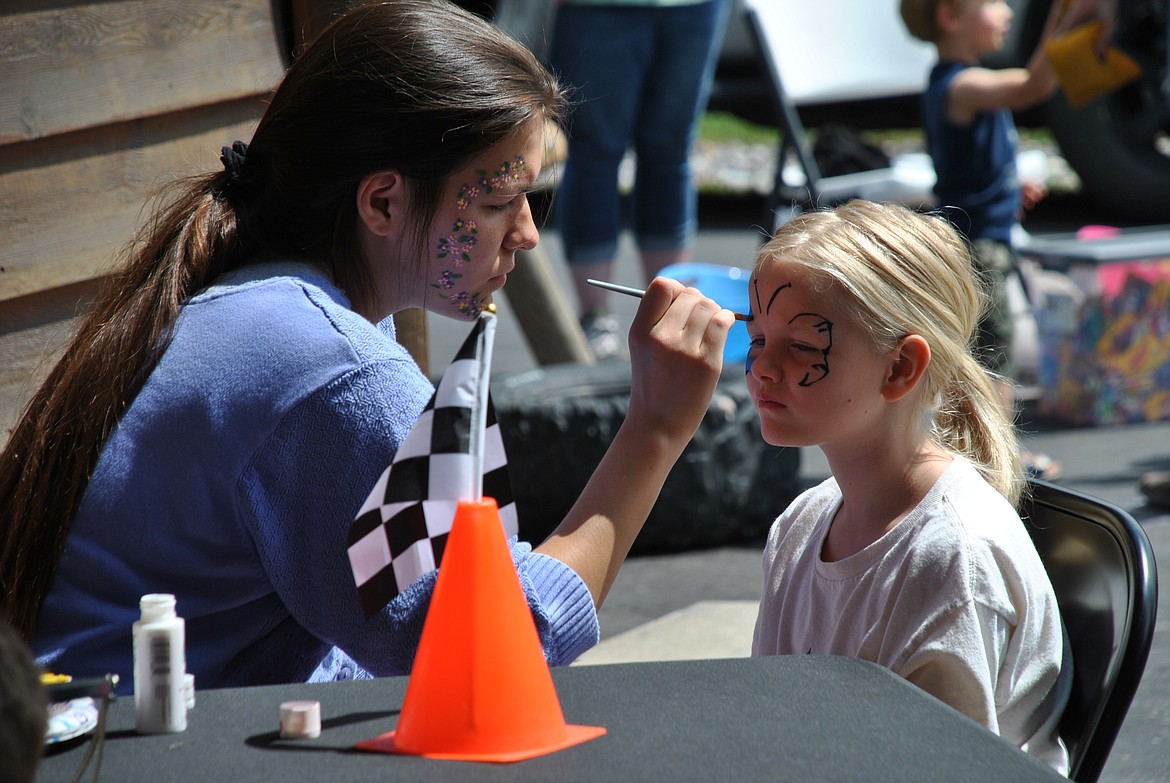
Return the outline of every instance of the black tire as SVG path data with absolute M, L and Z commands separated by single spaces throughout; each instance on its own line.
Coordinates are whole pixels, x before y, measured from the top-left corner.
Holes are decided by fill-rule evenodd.
M 1152 223 L 1170 222 L 1170 97 L 1163 92 L 1163 83 L 1167 77 L 1166 0 L 1120 0 L 1118 6 L 1114 44 L 1137 61 L 1143 75 L 1136 81 L 1079 109 L 1070 107 L 1062 91 L 1048 104 L 1044 112 L 1062 153 L 1082 180 L 1083 190 L 1104 212 L 1128 219 Z
M 1159 103 L 1151 96 L 1140 96 L 1141 86 L 1136 85 L 1077 109 L 1071 108 L 1061 94 L 1053 99 L 1047 109 L 1049 122 L 1062 154 L 1081 179 L 1084 192 L 1105 212 L 1125 219 L 1156 223 L 1170 222 L 1170 155 L 1157 149 L 1159 135 L 1166 141 L 1167 111 L 1164 99 Z
M 668 552 L 762 541 L 772 521 L 799 491 L 799 450 L 771 447 L 760 438 L 757 418 L 740 373 L 733 371 L 720 381 L 700 428 L 667 479 L 661 495 L 631 552 L 638 554 Z M 492 397 L 506 446 L 522 539 L 537 543 L 544 540 L 571 508 L 626 415 L 631 372 L 627 362 L 604 362 L 596 366 L 558 365 L 510 376 L 492 378 Z
M 1118 0 L 1113 44 L 1137 61 L 1143 73 L 1138 81 L 1077 110 L 1069 106 L 1062 91 L 1043 106 L 1025 110 L 1016 116 L 1024 125 L 1050 127 L 1063 156 L 1081 179 L 1083 192 L 1101 213 L 1102 221 L 1112 218 L 1122 224 L 1170 222 L 1170 137 L 1170 107 L 1161 87 L 1166 75 L 1166 0 Z M 1036 48 L 1053 0 L 1014 0 L 1015 18 L 1004 50 L 983 60 L 992 68 L 1025 67 Z

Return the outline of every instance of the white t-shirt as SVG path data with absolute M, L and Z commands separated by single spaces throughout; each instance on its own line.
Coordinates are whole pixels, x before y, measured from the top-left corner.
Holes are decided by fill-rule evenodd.
M 882 664 L 1067 775 L 1068 753 L 1054 731 L 1067 697 L 1067 688 L 1056 688 L 1064 644 L 1058 606 L 1046 571 L 1015 509 L 965 460 L 956 457 L 920 504 L 888 533 L 858 553 L 833 563 L 820 559 L 823 542 L 843 497 L 832 477 L 798 497 L 771 527 L 763 558 L 764 589 L 753 641 L 753 655 L 796 654 L 844 655 Z

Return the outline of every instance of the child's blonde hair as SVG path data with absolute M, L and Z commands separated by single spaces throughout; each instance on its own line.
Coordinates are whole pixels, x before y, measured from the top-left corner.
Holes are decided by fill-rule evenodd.
M 930 43 L 936 43 L 941 36 L 941 31 L 937 24 L 937 8 L 944 3 L 951 3 L 962 4 L 963 0 L 901 0 L 900 11 L 904 24 L 911 35 L 920 40 Z
M 1017 505 L 1025 483 L 1015 428 L 1004 411 L 994 376 L 981 366 L 972 352 L 973 335 L 988 300 L 974 267 L 967 243 L 942 216 L 922 214 L 903 206 L 855 200 L 832 209 L 803 213 L 781 227 L 757 255 L 756 272 L 773 261 L 798 264 L 824 277 L 829 290 L 844 292 L 840 302 L 844 310 L 869 333 L 879 350 L 892 350 L 908 333 L 922 336 L 931 348 L 931 360 L 922 381 L 922 399 L 928 407 L 932 438 L 943 448 L 969 459 L 996 490 Z

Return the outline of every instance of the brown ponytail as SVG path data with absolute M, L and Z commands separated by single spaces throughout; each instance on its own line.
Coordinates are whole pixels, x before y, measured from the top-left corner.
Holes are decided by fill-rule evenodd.
M 233 207 L 214 192 L 224 184 L 225 173 L 186 182 L 184 191 L 156 215 L 139 242 L 127 248 L 125 264 L 103 281 L 101 293 L 53 371 L 25 408 L 0 458 L 0 518 L 6 523 L 0 539 L 0 581 L 8 619 L 27 640 L 32 635 L 40 606 L 49 588 L 69 530 L 106 439 L 163 353 L 182 304 L 219 274 L 227 261 L 239 253 Z

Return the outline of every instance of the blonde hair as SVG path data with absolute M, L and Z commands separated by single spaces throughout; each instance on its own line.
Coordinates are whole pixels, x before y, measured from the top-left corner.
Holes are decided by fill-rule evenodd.
M 908 333 L 922 336 L 931 348 L 931 360 L 922 381 L 923 418 L 930 420 L 930 437 L 941 447 L 972 462 L 987 481 L 1016 506 L 1025 483 L 1016 430 L 1005 412 L 995 382 L 999 379 L 980 365 L 972 351 L 974 331 L 989 301 L 974 266 L 967 243 L 941 215 L 926 215 L 898 205 L 854 200 L 833 209 L 803 213 L 781 227 L 757 255 L 756 271 L 775 261 L 799 265 L 824 277 L 832 290 L 841 292 L 840 306 L 868 332 L 878 350 L 892 350 Z
M 944 3 L 954 3 L 960 5 L 966 0 L 901 0 L 900 7 L 900 13 L 905 26 L 912 36 L 920 40 L 930 43 L 936 43 L 941 36 L 941 32 L 936 21 L 938 7 Z

